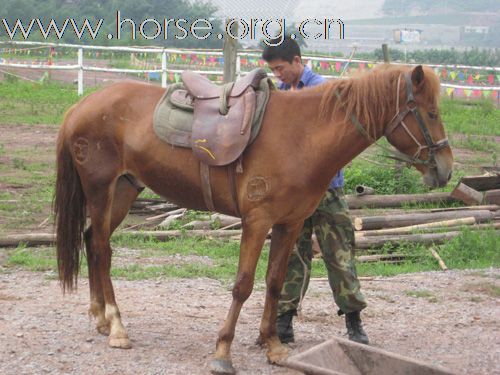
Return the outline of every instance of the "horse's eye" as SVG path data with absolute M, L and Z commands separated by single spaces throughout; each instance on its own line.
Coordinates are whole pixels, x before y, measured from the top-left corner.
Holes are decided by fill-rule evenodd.
M 438 115 L 437 114 L 432 112 L 428 112 L 429 117 L 434 120 L 438 118 Z

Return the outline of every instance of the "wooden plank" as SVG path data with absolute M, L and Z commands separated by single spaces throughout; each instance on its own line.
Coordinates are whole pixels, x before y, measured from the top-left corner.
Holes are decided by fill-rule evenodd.
M 495 175 L 477 176 L 468 176 L 461 178 L 460 182 L 478 191 L 485 191 L 495 189 L 500 189 L 500 174 Z

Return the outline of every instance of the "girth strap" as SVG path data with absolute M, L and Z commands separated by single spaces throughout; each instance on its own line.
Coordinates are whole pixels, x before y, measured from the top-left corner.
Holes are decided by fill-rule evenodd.
M 212 197 L 212 193 L 210 181 L 210 166 L 200 161 L 200 169 L 201 185 L 203 197 L 206 206 L 209 211 L 215 211 L 215 208 Z
M 201 185 L 203 197 L 206 206 L 209 211 L 216 211 L 212 196 L 212 190 L 210 180 L 210 166 L 204 163 L 200 162 L 200 169 Z M 241 217 L 239 209 L 237 190 L 236 168 L 238 161 L 236 161 L 226 166 L 227 175 L 234 213 L 237 217 Z
M 237 164 L 241 162 L 240 158 L 237 161 L 227 165 L 227 172 L 229 184 L 229 188 L 231 193 L 232 200 L 234 212 L 237 217 L 241 217 L 241 214 L 239 208 L 237 191 L 237 187 L 236 172 Z

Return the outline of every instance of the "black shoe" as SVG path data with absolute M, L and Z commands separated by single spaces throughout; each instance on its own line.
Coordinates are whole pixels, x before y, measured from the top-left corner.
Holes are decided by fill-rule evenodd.
M 281 343 L 290 343 L 294 342 L 294 334 L 292 322 L 294 315 L 296 315 L 296 310 L 291 310 L 277 317 L 276 322 L 277 333 Z
M 352 312 L 345 314 L 345 319 L 349 340 L 357 342 L 363 344 L 368 344 L 369 340 L 367 335 L 364 330 L 362 324 L 360 317 L 360 311 L 356 312 Z

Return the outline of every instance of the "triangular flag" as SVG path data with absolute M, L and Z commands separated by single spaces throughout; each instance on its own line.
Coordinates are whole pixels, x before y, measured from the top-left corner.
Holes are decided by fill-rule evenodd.
M 450 72 L 450 78 L 451 76 L 452 80 L 456 80 L 455 79 L 457 76 L 457 72 L 453 71 Z

